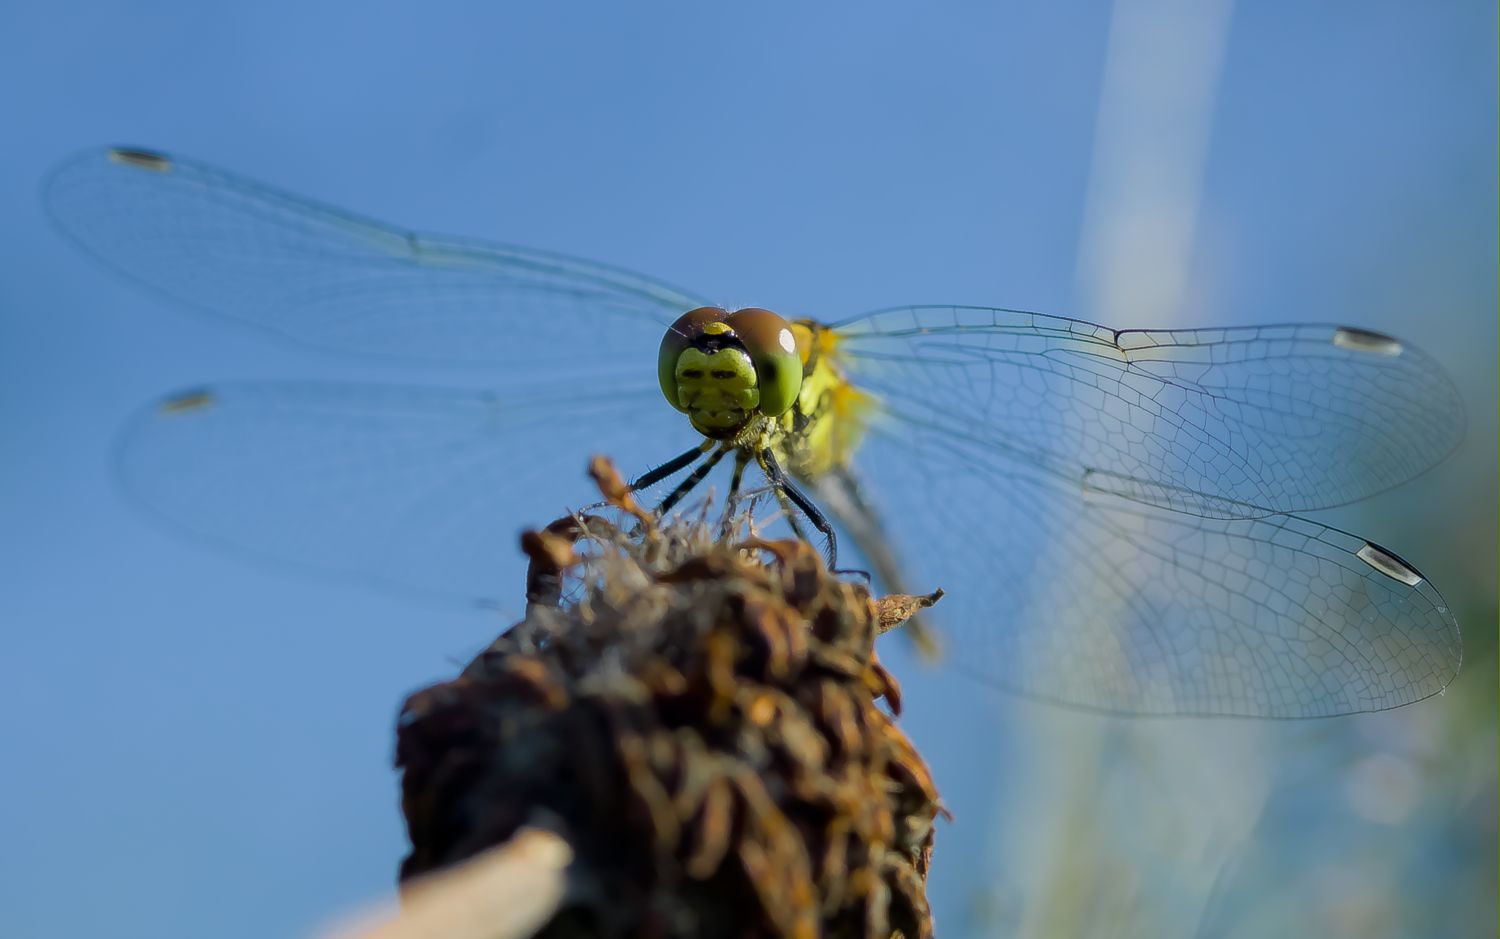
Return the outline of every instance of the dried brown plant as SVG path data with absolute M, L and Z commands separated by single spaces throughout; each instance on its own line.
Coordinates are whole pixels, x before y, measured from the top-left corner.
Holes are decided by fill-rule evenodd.
M 827 572 L 816 550 L 799 541 L 723 540 L 697 523 L 659 526 L 634 501 L 606 461 L 595 462 L 595 478 L 621 521 L 615 525 L 596 515 L 567 517 L 522 539 L 531 560 L 527 615 L 453 679 L 415 693 L 402 708 L 397 751 L 411 851 L 401 868 L 403 882 L 473 857 L 531 828 L 557 834 L 572 851 L 561 907 L 537 935 L 623 937 L 928 937 L 933 931 L 924 890 L 940 803 L 928 769 L 893 720 L 901 702 L 898 685 L 874 654 L 875 636 L 937 598 L 872 598 L 863 586 Z

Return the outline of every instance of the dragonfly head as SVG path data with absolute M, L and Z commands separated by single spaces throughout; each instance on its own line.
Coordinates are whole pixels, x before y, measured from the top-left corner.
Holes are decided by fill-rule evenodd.
M 659 351 L 659 378 L 663 394 L 674 408 L 687 414 L 696 431 L 716 440 L 733 437 L 758 416 L 779 417 L 795 403 L 801 387 L 803 364 L 790 323 L 776 314 L 760 308 L 746 308 L 730 313 L 718 307 L 703 307 L 685 313 L 667 331 Z

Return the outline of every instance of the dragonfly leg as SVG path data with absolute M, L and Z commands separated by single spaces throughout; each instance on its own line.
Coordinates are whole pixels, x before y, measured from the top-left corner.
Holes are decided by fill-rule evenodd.
M 721 446 L 717 451 L 711 454 L 701 464 L 661 501 L 656 510 L 658 515 L 664 515 L 668 512 L 706 477 L 711 470 L 720 462 L 729 451 L 729 447 Z M 692 461 L 688 460 L 682 464 L 686 465 Z M 676 459 L 682 460 L 683 456 Z
M 734 517 L 737 507 L 744 472 L 751 458 L 751 451 L 744 448 L 737 448 L 735 454 L 735 461 L 729 489 L 721 529 L 721 537 L 727 538 L 731 532 Z
M 702 443 L 692 448 L 680 455 L 648 471 L 630 484 L 630 490 L 635 491 L 650 487 L 690 465 L 715 445 L 713 441 L 705 439 Z
M 798 539 L 806 540 L 797 522 L 795 512 L 787 505 L 788 501 L 803 513 L 825 540 L 825 557 L 830 569 L 835 568 L 837 556 L 837 542 L 834 527 L 812 501 L 795 486 L 779 465 L 771 450 L 767 448 L 760 451 L 757 456 L 758 461 L 777 495 L 788 512 L 788 521 Z

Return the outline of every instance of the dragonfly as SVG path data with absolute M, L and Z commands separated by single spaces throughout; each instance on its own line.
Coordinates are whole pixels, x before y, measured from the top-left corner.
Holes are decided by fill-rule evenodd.
M 59 164 L 43 187 L 51 218 L 84 252 L 127 278 L 198 310 L 302 344 L 400 367 L 442 367 L 442 382 L 224 382 L 177 391 L 143 409 L 122 433 L 118 470 L 131 494 L 176 528 L 226 546 L 345 577 L 497 605 L 497 573 L 515 558 L 516 507 L 577 503 L 583 454 L 607 452 L 646 489 L 688 472 L 663 502 L 729 467 L 735 492 L 747 467 L 830 540 L 842 532 L 886 590 L 941 583 L 946 598 L 929 612 L 950 668 L 1019 695 L 1110 713 L 1309 718 L 1393 708 L 1440 693 L 1458 673 L 1462 649 L 1457 620 L 1429 579 L 1391 550 L 1303 515 L 1392 489 L 1440 463 L 1463 437 L 1459 394 L 1436 361 L 1411 344 L 1364 328 L 1303 324 L 1125 331 L 1061 316 L 985 306 L 898 306 L 837 321 L 721 307 L 710 298 L 625 269 L 533 248 L 406 230 L 273 188 L 218 168 L 149 150 L 106 147 Z

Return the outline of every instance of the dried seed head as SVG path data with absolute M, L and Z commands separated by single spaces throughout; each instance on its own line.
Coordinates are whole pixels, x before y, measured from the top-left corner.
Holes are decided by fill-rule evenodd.
M 403 707 L 396 748 L 412 850 L 402 867 L 403 880 L 445 866 L 507 839 L 523 826 L 552 828 L 574 847 L 575 899 L 540 935 L 643 936 L 923 937 L 932 934 L 924 888 L 939 801 L 927 767 L 878 701 L 899 712 L 899 687 L 874 656 L 876 634 L 936 599 L 903 597 L 872 603 L 864 588 L 828 574 L 815 550 L 797 541 L 718 544 L 708 531 L 665 529 L 634 538 L 587 518 L 568 518 L 526 539 L 532 563 L 527 617 L 470 664 L 459 678 L 418 692 Z M 628 513 L 628 492 L 616 491 L 606 467 L 596 473 L 607 498 Z M 560 584 L 565 574 L 581 581 L 565 604 Z M 574 545 L 592 542 L 589 561 Z

